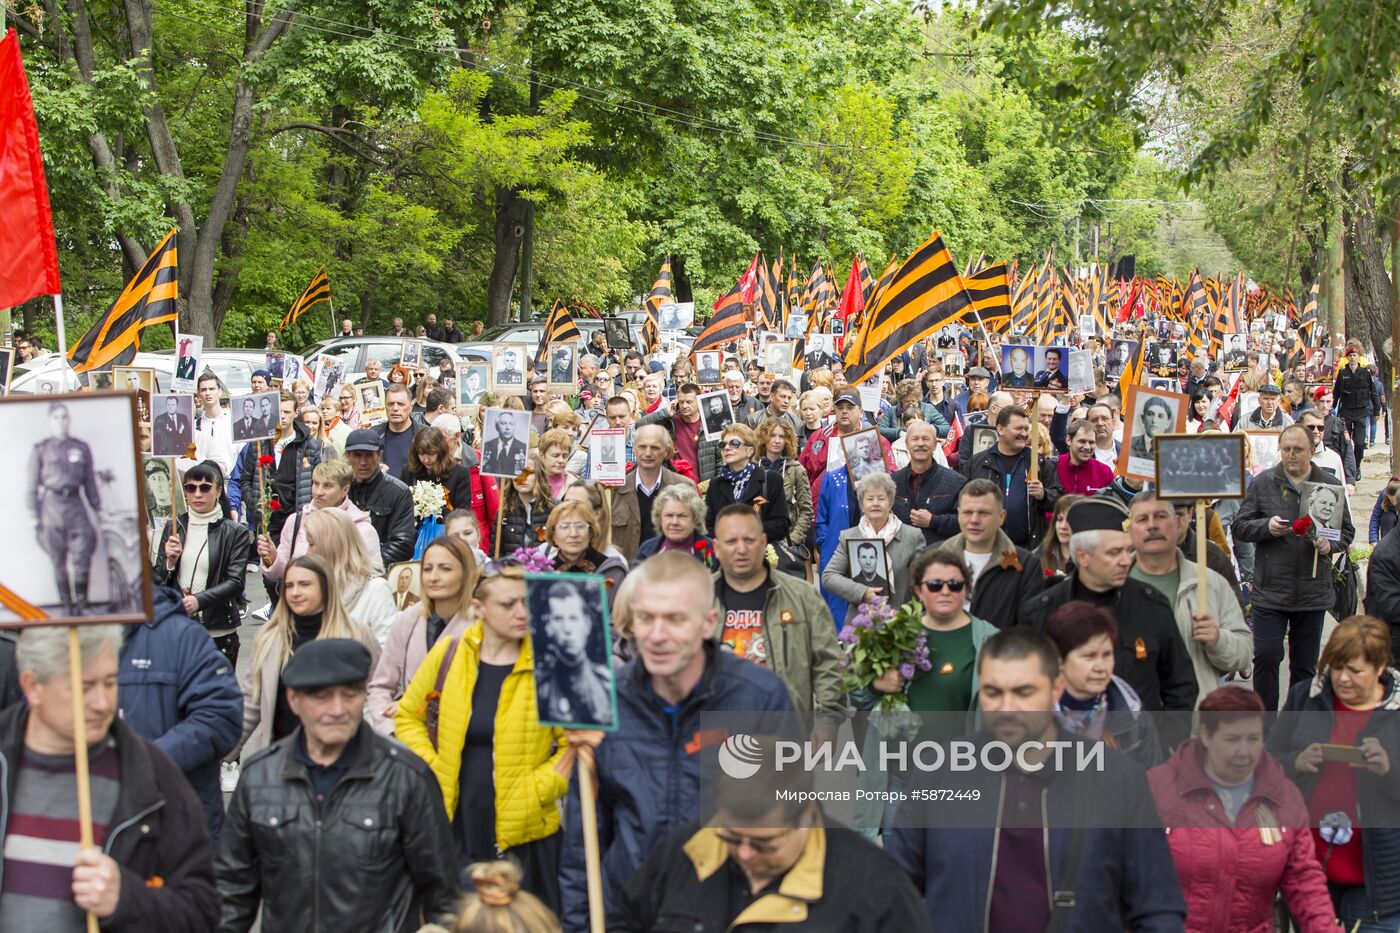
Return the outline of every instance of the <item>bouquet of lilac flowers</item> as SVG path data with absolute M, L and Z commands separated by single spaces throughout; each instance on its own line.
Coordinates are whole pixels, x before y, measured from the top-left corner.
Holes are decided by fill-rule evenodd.
M 525 570 L 532 573 L 542 573 L 551 572 L 555 569 L 553 560 L 549 557 L 545 546 L 525 547 L 518 548 L 511 554 L 512 558 L 520 562 Z
M 846 651 L 837 664 L 844 677 L 844 689 L 849 692 L 867 687 L 891 669 L 898 669 L 906 685 L 906 690 L 896 694 L 882 694 L 876 709 L 883 712 L 908 710 L 907 685 L 919 673 L 931 670 L 921 607 L 913 601 L 897 609 L 890 607 L 887 597 L 877 596 L 861 603 L 856 613 L 838 634 L 838 640 Z

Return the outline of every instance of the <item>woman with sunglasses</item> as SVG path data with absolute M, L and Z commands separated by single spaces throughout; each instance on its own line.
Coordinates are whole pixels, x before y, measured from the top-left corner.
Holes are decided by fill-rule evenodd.
M 513 560 L 488 562 L 467 609 L 473 622 L 461 637 L 440 637 L 409 683 L 395 714 L 395 736 L 426 762 L 437 777 L 456 840 L 459 871 L 476 862 L 510 853 L 524 868 L 522 886 L 557 911 L 559 902 L 560 801 L 567 791 L 574 758 L 561 730 L 539 725 L 523 568 Z M 436 697 L 434 715 L 429 712 L 429 696 Z
M 784 541 L 791 547 L 808 547 L 808 534 L 813 527 L 814 509 L 811 497 L 810 479 L 797 457 L 798 452 L 796 432 L 785 419 L 767 418 L 757 426 L 756 440 L 760 455 L 759 465 L 766 471 L 776 473 L 783 478 L 784 496 L 788 503 L 792 526 Z
M 778 472 L 769 472 L 755 462 L 757 444 L 754 432 L 748 426 L 735 423 L 724 428 L 720 440 L 721 468 L 710 481 L 705 494 L 708 526 L 713 529 L 716 517 L 725 506 L 737 503 L 750 504 L 756 507 L 769 542 L 785 541 L 792 526 L 782 475 Z
M 246 528 L 228 518 L 230 511 L 222 472 L 212 460 L 205 460 L 187 470 L 183 482 L 187 512 L 175 519 L 173 535 L 171 522 L 164 523 L 154 570 L 156 583 L 180 589 L 185 612 L 202 623 L 232 667 L 236 668 L 249 547 Z
M 896 493 L 895 483 L 887 473 L 879 472 L 866 475 L 854 485 L 861 516 L 856 526 L 840 532 L 837 545 L 821 576 L 821 589 L 847 605 L 845 620 L 849 621 L 857 613 L 860 603 L 877 595 L 885 595 L 895 607 L 911 599 L 910 581 L 914 579 L 907 572 L 911 562 L 926 546 L 922 531 L 913 525 L 903 523 L 892 511 Z M 867 580 L 871 567 L 861 565 L 859 539 L 878 539 L 883 542 L 888 567 L 874 567 L 875 575 L 889 587 L 882 591 Z M 852 541 L 856 542 L 857 560 L 853 561 L 849 553 Z M 877 550 L 871 545 L 865 553 Z
M 372 727 L 386 737 L 393 737 L 398 701 L 424 659 L 441 637 L 458 637 L 471 626 L 470 603 L 478 580 L 479 568 L 471 546 L 461 540 L 444 535 L 431 542 L 423 551 L 420 573 L 422 600 L 399 612 L 392 620 L 384 649 L 367 688 L 366 715 Z

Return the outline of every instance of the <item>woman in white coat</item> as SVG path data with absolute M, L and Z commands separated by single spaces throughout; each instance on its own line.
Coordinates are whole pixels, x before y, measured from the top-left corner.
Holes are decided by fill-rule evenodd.
M 353 521 L 344 511 L 329 508 L 313 511 L 307 515 L 303 524 L 309 554 L 321 557 L 329 564 L 336 579 L 342 603 L 349 616 L 369 630 L 382 648 L 387 640 L 390 624 L 396 613 L 392 592 L 384 578 L 373 574 L 369 557 Z

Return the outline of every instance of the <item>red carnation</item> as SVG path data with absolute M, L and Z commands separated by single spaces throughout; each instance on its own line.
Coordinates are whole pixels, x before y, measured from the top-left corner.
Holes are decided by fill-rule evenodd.
M 694 550 L 698 553 L 707 557 L 711 550 L 710 544 L 706 539 L 701 539 L 695 543 Z
M 1310 516 L 1305 516 L 1296 520 L 1292 524 L 1292 534 L 1299 536 L 1309 536 L 1313 529 L 1313 521 Z
M 268 503 L 269 507 L 272 511 L 280 511 L 283 506 L 279 499 L 275 498 L 271 498 Z
M 258 456 L 258 465 L 261 467 L 269 467 L 273 465 L 274 459 L 272 455 L 268 454 Z

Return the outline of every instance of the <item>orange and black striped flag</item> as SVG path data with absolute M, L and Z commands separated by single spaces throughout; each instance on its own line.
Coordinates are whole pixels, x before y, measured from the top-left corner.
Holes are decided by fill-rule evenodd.
M 659 342 L 659 307 L 674 301 L 672 286 L 671 258 L 668 254 L 664 260 L 656 279 L 645 301 L 644 306 L 647 317 L 642 330 L 642 341 L 646 352 L 654 352 Z
M 857 273 L 863 301 L 862 307 L 868 306 L 874 289 L 874 282 L 871 272 L 863 255 L 857 252 L 855 260 L 855 268 Z
M 754 291 L 754 324 L 772 329 L 779 326 L 782 318 L 778 294 L 769 266 L 765 259 L 760 258 L 757 265 L 757 280 Z
M 301 295 L 292 305 L 278 328 L 279 332 L 294 323 L 315 305 L 325 302 L 330 302 L 331 295 L 328 277 L 323 266 L 313 277 L 310 283 Z
M 174 330 L 178 317 L 178 261 L 175 239 L 176 229 L 172 228 L 103 316 L 90 328 L 67 353 L 75 374 L 129 364 L 139 349 L 142 329 L 167 322 Z
M 857 385 L 879 371 L 892 358 L 959 316 L 970 306 L 971 300 L 950 252 L 937 232 L 904 262 L 874 308 L 867 312 L 864 324 L 845 352 L 846 377 L 850 384 Z
M 1197 269 L 1193 269 L 1181 298 L 1179 318 L 1187 323 L 1189 329 L 1193 330 L 1200 329 L 1203 333 L 1209 325 L 1209 297 L 1202 279 Z
M 544 326 L 536 356 L 536 366 L 542 365 L 549 344 L 581 339 L 581 333 L 572 316 L 562 301 L 556 299 Z
M 1297 321 L 1297 328 L 1304 346 L 1311 348 L 1314 344 L 1319 319 L 1318 306 L 1320 283 L 1320 278 L 1314 280 L 1309 289 L 1307 298 Z
M 747 331 L 744 315 L 741 281 L 737 283 L 714 304 L 714 312 L 700 335 L 696 337 L 691 349 L 691 353 L 726 348 L 728 344 L 744 337 Z
M 998 263 L 976 272 L 965 278 L 972 309 L 965 317 L 969 320 L 980 320 L 981 324 L 989 332 L 1006 329 L 1011 319 L 1011 307 L 1008 268 L 1005 263 Z

